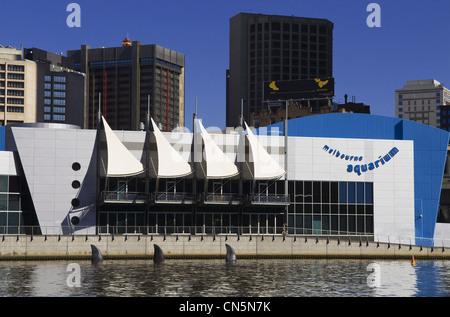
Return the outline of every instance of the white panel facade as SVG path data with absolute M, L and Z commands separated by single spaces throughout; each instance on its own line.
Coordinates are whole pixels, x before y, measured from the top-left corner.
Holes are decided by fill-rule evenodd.
M 80 224 L 89 227 L 95 227 L 96 177 L 96 163 L 92 161 L 95 147 L 96 132 L 91 130 L 71 129 L 42 129 L 13 127 L 12 131 L 36 212 L 37 217 L 43 234 L 53 234 L 70 233 L 71 229 L 70 220 L 71 216 L 89 208 L 89 212 L 85 214 Z M 76 180 L 80 182 L 81 188 L 74 188 L 71 183 Z M 72 199 L 79 199 L 80 205 L 72 206 Z M 75 171 L 72 167 L 73 163 L 79 163 L 80 169 Z
M 387 242 L 400 241 L 410 243 L 409 239 L 414 240 L 414 160 L 413 141 L 395 140 L 375 140 L 324 138 L 290 137 L 288 151 L 288 180 L 297 180 L 355 182 L 373 182 L 374 208 L 374 231 L 375 239 Z M 384 158 L 395 147 L 398 152 L 386 162 Z M 367 171 L 362 171 L 363 166 L 367 166 Z

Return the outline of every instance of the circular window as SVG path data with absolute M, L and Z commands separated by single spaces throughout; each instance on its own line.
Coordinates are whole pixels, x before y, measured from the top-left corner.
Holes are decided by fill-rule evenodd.
M 72 199 L 71 203 L 73 207 L 77 207 L 81 204 L 80 203 L 79 199 L 75 198 L 73 199 Z
M 79 171 L 81 169 L 81 165 L 77 162 L 76 162 L 72 164 L 72 169 L 75 171 Z
M 76 189 L 80 188 L 81 184 L 78 180 L 74 180 L 72 183 L 72 187 L 75 189 Z
M 71 223 L 74 225 L 78 225 L 80 221 L 79 217 L 75 216 L 71 218 Z

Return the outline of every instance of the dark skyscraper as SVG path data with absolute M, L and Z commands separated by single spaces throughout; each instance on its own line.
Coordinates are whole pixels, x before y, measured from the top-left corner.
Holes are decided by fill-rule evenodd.
M 100 100 L 100 108 L 103 115 L 107 120 L 111 128 L 118 130 L 138 130 L 141 122 L 145 123 L 149 97 L 150 95 L 151 115 L 156 122 L 161 124 L 163 131 L 170 131 L 178 126 L 184 126 L 185 104 L 184 90 L 185 58 L 183 54 L 174 51 L 157 45 L 144 45 L 137 41 L 131 42 L 126 38 L 121 47 L 91 49 L 88 45 L 82 45 L 80 50 L 68 51 L 67 57 L 74 60 L 75 69 L 86 74 L 86 91 L 85 128 L 95 128 Z
M 240 13 L 230 19 L 230 43 L 229 70 L 227 70 L 227 85 L 226 124 L 230 127 L 235 127 L 239 125 L 239 117 L 241 113 L 241 101 L 243 100 L 243 112 L 244 120 L 249 121 L 251 113 L 257 113 L 264 108 L 269 106 L 263 102 L 264 91 L 263 93 L 264 83 L 271 81 L 282 81 L 333 77 L 332 67 L 333 33 L 333 23 L 325 19 L 306 18 L 300 17 Z M 317 108 L 329 101 L 323 100 L 310 101 L 310 105 Z

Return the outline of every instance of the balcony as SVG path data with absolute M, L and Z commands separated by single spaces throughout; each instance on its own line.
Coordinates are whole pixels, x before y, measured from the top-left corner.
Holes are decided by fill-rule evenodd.
M 168 204 L 193 204 L 197 201 L 196 196 L 188 193 L 183 193 L 163 192 L 158 192 L 160 193 L 155 193 L 151 195 L 152 199 L 153 202 L 159 204 L 163 203 Z
M 234 205 L 238 205 L 243 203 L 243 197 L 242 195 L 234 194 L 218 194 L 208 193 L 206 194 L 202 194 L 202 199 L 203 203 L 208 204 L 215 204 Z
M 105 191 L 101 193 L 101 198 L 103 202 L 108 203 L 145 203 L 147 200 L 147 196 L 145 193 L 139 192 L 131 192 L 111 191 Z
M 289 195 L 279 194 L 253 194 L 248 196 L 249 203 L 253 205 L 289 205 L 290 203 L 290 197 Z

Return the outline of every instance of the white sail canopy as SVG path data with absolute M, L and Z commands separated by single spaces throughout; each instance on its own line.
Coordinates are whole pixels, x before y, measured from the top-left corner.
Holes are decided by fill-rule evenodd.
M 253 170 L 253 178 L 256 180 L 263 180 L 278 179 L 286 173 L 284 169 L 273 159 L 260 143 L 252 132 L 246 122 L 245 125 L 250 147 L 250 152 L 252 156 Z
M 201 131 L 201 135 L 203 140 L 204 146 L 204 157 L 206 165 L 206 179 L 217 179 L 230 178 L 240 173 L 237 167 L 220 149 L 214 142 L 211 137 L 207 132 L 200 121 L 198 121 Z
M 106 137 L 107 151 L 106 174 L 109 177 L 123 177 L 132 176 L 140 174 L 145 171 L 145 168 L 139 160 L 134 156 L 129 151 L 122 143 L 114 133 L 107 123 L 103 116 L 102 120 Z
M 181 156 L 170 144 L 159 129 L 153 119 L 151 119 L 157 146 L 158 165 L 156 169 L 156 173 L 158 178 L 174 178 L 186 176 L 192 173 L 192 170 L 190 166 Z

